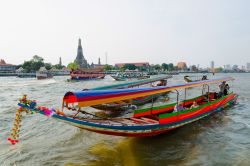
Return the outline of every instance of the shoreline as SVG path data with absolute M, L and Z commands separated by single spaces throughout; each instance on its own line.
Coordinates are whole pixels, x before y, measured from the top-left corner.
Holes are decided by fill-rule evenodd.
M 18 74 L 16 73 L 0 73 L 0 77 L 18 77 Z M 36 77 L 36 74 L 34 73 L 25 73 L 29 75 L 29 79 L 30 78 L 35 77 Z M 55 74 L 52 76 L 70 76 L 70 74 Z M 28 78 L 28 77 L 19 77 L 22 78 Z
M 0 73 L 0 77 L 18 77 L 18 74 L 16 73 Z M 205 72 L 207 73 L 201 72 L 177 72 L 180 74 L 213 74 L 210 72 Z M 220 73 L 228 74 L 226 73 L 231 74 L 235 73 L 240 74 L 245 74 L 250 73 L 250 72 L 218 72 L 214 74 L 222 74 Z M 70 74 L 54 74 L 56 75 L 52 75 L 55 76 L 70 76 Z M 26 73 L 33 76 L 30 77 L 35 77 L 35 73 L 34 76 L 32 74 L 34 73 Z M 28 78 L 26 77 L 19 77 L 22 78 Z

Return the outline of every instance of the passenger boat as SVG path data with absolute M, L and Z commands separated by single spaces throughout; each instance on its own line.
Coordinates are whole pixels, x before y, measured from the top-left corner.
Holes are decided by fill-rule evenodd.
M 145 104 L 156 100 L 160 97 L 162 96 L 166 97 L 167 93 L 159 93 L 161 94 L 157 94 L 143 97 L 135 98 L 130 100 L 122 101 L 111 103 L 104 104 L 98 105 L 93 106 L 93 107 L 101 110 L 118 111 L 123 111 L 125 110 L 138 108 L 138 106 L 141 106 Z M 132 88 L 141 86 L 145 86 L 148 84 L 151 86 L 156 83 L 160 81 L 164 81 L 167 82 L 167 79 L 172 78 L 172 76 L 159 76 L 161 77 L 157 77 L 139 80 L 130 82 L 112 85 L 98 87 L 91 89 L 94 90 L 100 90 L 117 89 Z
M 145 72 L 133 71 L 127 71 L 123 72 L 120 72 L 115 75 L 111 75 L 111 77 L 117 81 L 124 81 L 128 79 L 145 79 L 150 78 L 150 75 L 149 74 Z
M 201 76 L 197 76 L 195 79 L 191 79 L 191 76 L 186 75 L 185 77 L 184 75 L 184 80 L 186 83 L 190 82 L 194 82 L 202 80 L 207 80 L 207 76 L 205 75 Z
M 153 136 L 175 129 L 193 122 L 206 117 L 212 114 L 223 110 L 228 107 L 233 106 L 236 102 L 238 95 L 232 92 L 227 95 L 219 97 L 216 92 L 209 92 L 209 85 L 233 80 L 230 76 L 225 78 L 205 80 L 189 83 L 179 85 L 158 87 L 138 88 L 104 90 L 96 90 L 73 92 L 67 92 L 63 99 L 63 111 L 53 109 L 49 109 L 43 106 L 37 106 L 36 102 L 31 100 L 27 100 L 26 96 L 23 97 L 18 104 L 20 106 L 16 115 L 19 115 L 23 112 L 31 113 L 36 112 L 76 127 L 98 133 L 110 135 L 121 136 L 141 137 L 148 136 Z M 162 93 L 174 90 L 178 92 L 178 90 L 193 87 L 199 87 L 202 86 L 207 86 L 207 92 L 200 96 L 193 98 L 184 100 L 185 110 L 178 112 L 173 112 L 174 106 L 177 104 L 175 103 L 135 110 L 131 116 L 127 117 L 117 117 L 111 118 L 98 116 L 95 114 L 84 110 L 85 107 L 124 100 L 141 97 Z M 16 131 L 20 129 L 14 127 L 11 137 L 7 139 L 13 144 L 18 143 Z M 189 107 L 194 100 L 200 105 L 197 107 L 192 109 Z M 18 126 L 20 117 L 17 117 L 14 126 Z M 179 99 L 177 92 L 177 103 Z
M 90 89 L 93 90 L 102 90 L 115 89 L 119 89 L 132 88 L 142 86 L 148 84 L 153 84 L 157 82 L 162 80 L 166 80 L 172 78 L 172 76 L 160 76 L 158 77 L 154 77 L 146 79 L 139 80 L 126 82 L 124 83 L 115 84 L 111 85 L 97 87 Z
M 100 69 L 80 69 L 76 70 L 72 70 L 70 73 L 71 80 L 78 81 L 90 80 L 103 79 L 105 77 L 105 73 Z
M 51 74 L 45 67 L 41 67 L 39 70 L 39 71 L 36 72 L 36 78 L 39 80 L 53 78 L 52 72 Z

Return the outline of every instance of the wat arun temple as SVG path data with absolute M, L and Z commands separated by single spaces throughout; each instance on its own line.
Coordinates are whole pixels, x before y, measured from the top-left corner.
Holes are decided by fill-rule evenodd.
M 77 54 L 76 58 L 74 62 L 78 64 L 80 67 L 81 68 L 90 68 L 90 66 L 85 58 L 84 59 L 83 52 L 81 44 L 81 39 L 79 39 L 78 44 Z

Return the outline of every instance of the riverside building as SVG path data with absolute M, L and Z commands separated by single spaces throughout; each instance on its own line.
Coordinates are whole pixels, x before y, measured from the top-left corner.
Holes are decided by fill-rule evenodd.
M 17 65 L 16 67 L 16 65 L 8 64 L 2 59 L 0 59 L 0 72 L 3 73 L 15 73 Z

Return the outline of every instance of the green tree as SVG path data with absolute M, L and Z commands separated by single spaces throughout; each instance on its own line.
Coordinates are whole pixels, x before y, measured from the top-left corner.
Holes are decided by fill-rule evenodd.
M 169 63 L 168 65 L 168 69 L 169 71 L 173 71 L 174 70 L 174 66 L 173 63 Z
M 147 71 L 147 67 L 145 66 L 140 66 L 142 67 L 138 67 L 139 71 Z
M 154 65 L 154 69 L 158 71 L 162 70 L 161 69 L 161 66 L 159 64 L 155 64 L 157 65 Z
M 32 61 L 37 62 L 43 62 L 45 60 L 43 58 L 37 55 L 34 55 L 32 59 Z
M 125 66 L 123 66 L 118 69 L 122 72 L 126 71 L 125 70 Z
M 161 65 L 164 71 L 169 70 L 169 65 L 165 63 L 161 63 L 163 64 Z
M 215 72 L 222 72 L 223 70 L 223 68 L 221 67 L 217 67 L 219 68 L 215 68 Z
M 75 70 L 79 68 L 79 65 L 77 63 L 73 62 L 72 62 L 68 64 L 67 67 L 68 69 Z
M 52 68 L 52 64 L 50 63 L 45 63 L 44 65 L 47 70 L 53 69 Z
M 112 66 L 107 64 L 104 66 L 104 70 L 107 71 L 108 71 L 112 70 Z
M 36 55 L 31 59 L 32 60 L 26 61 L 24 62 L 22 66 L 25 71 L 28 72 L 32 72 L 36 71 L 40 69 L 40 67 L 43 67 L 44 65 L 44 61 L 43 63 L 44 59 L 43 58 Z
M 53 64 L 53 68 L 59 69 L 59 70 L 63 68 L 65 66 L 58 64 L 54 65 Z
M 125 64 L 124 67 L 125 71 L 126 69 L 131 70 L 135 70 L 137 67 L 133 64 Z
M 32 70 L 32 62 L 30 61 L 26 61 L 22 64 L 22 68 L 26 71 L 24 72 L 31 72 Z

